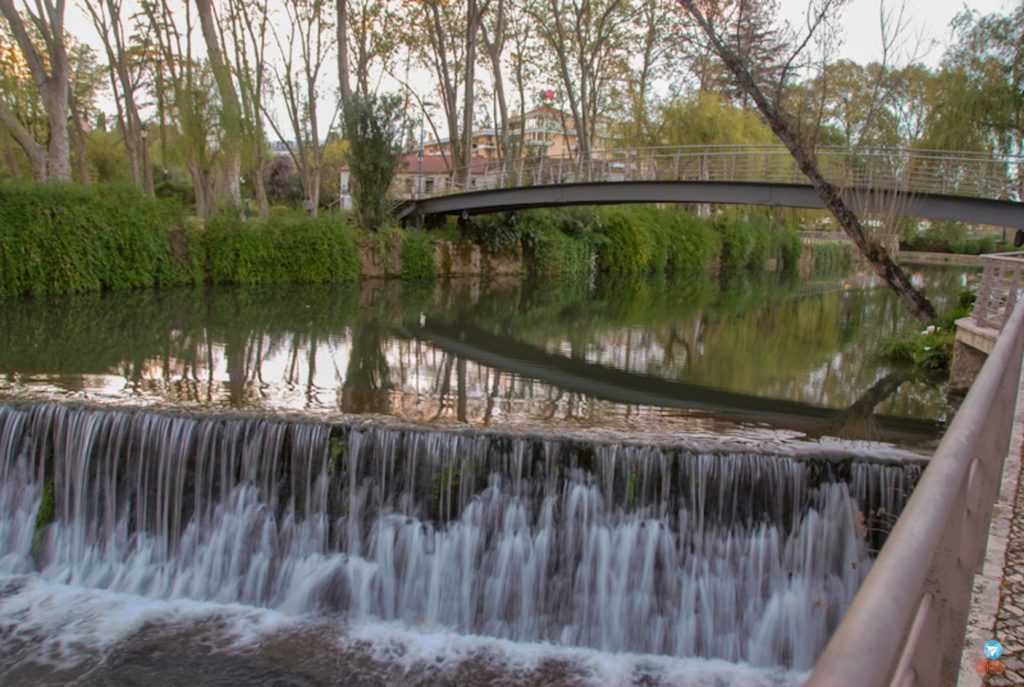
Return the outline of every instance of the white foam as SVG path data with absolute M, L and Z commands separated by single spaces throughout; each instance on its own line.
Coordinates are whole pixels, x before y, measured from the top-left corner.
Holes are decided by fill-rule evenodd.
M 17 590 L 0 597 L 0 633 L 10 641 L 32 642 L 33 660 L 67 671 L 85 663 L 98 664 L 123 642 L 148 625 L 187 626 L 216 619 L 220 651 L 230 652 L 260 645 L 276 636 L 308 629 L 324 640 L 325 618 L 287 616 L 276 611 L 237 604 L 223 604 L 185 600 L 159 600 L 129 594 L 71 586 L 47 581 L 35 576 L 0 576 L 0 589 Z M 325 626 L 329 634 L 336 633 L 326 648 L 355 649 L 405 675 L 453 673 L 463 662 L 484 662 L 511 675 L 530 673 L 550 661 L 569 666 L 578 684 L 600 686 L 631 685 L 638 674 L 652 677 L 658 685 L 754 687 L 777 687 L 801 684 L 807 674 L 775 668 L 767 669 L 712 659 L 684 659 L 643 654 L 615 653 L 536 642 L 520 642 L 458 633 L 442 628 L 412 628 L 397 622 L 365 622 L 350 626 L 336 620 Z

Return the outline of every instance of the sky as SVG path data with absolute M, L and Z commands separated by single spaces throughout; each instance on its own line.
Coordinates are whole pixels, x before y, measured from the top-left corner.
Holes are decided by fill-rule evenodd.
M 983 14 L 998 12 L 1009 13 L 1015 0 L 904 0 L 905 12 L 909 21 L 907 35 L 911 43 L 920 42 L 926 50 L 922 61 L 935 67 L 941 59 L 943 46 L 950 41 L 949 22 L 965 7 Z M 880 0 L 850 0 L 844 12 L 842 25 L 843 43 L 839 55 L 864 64 L 881 58 Z M 68 8 L 68 30 L 102 52 L 102 45 L 82 10 L 73 1 Z M 782 15 L 796 26 L 802 22 L 808 0 L 781 0 Z M 896 7 L 899 0 L 884 0 L 885 7 Z
M 941 60 L 944 47 L 951 39 L 949 24 L 956 15 L 966 7 L 982 15 L 996 13 L 1009 13 L 1013 6 L 1013 0 L 972 0 L 968 2 L 961 0 L 906 0 L 904 4 L 906 17 L 908 21 L 904 53 L 918 46 L 922 62 L 935 68 Z M 851 0 L 844 11 L 842 25 L 842 36 L 843 44 L 838 53 L 841 57 L 865 64 L 882 58 L 882 46 L 880 24 L 880 0 Z M 807 0 L 781 0 L 783 14 L 794 26 L 802 21 Z M 894 0 L 886 0 L 885 7 L 890 8 L 899 6 Z M 907 57 L 905 53 L 902 57 L 905 63 Z

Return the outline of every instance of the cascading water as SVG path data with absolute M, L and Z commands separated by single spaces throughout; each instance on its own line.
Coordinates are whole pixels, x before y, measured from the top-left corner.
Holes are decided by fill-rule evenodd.
M 700 451 L 492 434 L 216 416 L 207 417 L 36 404 L 0 406 L 0 574 L 161 599 L 186 599 L 267 607 L 291 616 L 323 617 L 339 613 L 351 621 L 382 620 L 514 640 L 683 657 L 703 657 L 801 669 L 811 666 L 867 573 L 872 555 L 920 474 L 919 464 Z

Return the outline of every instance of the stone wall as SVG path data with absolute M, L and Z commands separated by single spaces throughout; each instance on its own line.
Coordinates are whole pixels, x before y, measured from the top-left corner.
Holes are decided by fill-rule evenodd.
M 478 245 L 468 241 L 435 240 L 433 244 L 438 276 L 451 277 L 486 275 L 520 275 L 524 269 L 522 250 L 519 245 L 499 251 L 486 251 Z M 363 240 L 358 246 L 360 265 L 360 277 L 369 279 L 397 277 L 401 274 L 401 235 L 393 234 L 376 240 Z

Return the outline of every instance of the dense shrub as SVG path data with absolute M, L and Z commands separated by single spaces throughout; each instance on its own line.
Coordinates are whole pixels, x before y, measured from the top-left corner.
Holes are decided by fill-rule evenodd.
M 181 207 L 169 202 L 147 199 L 132 188 L 113 186 L 84 187 L 67 184 L 0 184 L 0 292 L 13 294 L 77 292 L 104 289 L 122 289 L 192 283 L 198 278 L 196 232 L 185 225 Z
M 350 230 L 335 217 L 325 216 L 311 217 L 301 213 L 275 216 L 267 220 L 255 219 L 244 221 L 233 213 L 222 213 L 208 220 L 202 235 L 206 258 L 208 277 L 211 282 L 221 284 L 330 283 L 352 281 L 358 278 L 360 269 L 358 254 Z
M 715 222 L 720 231 L 722 240 L 721 265 L 723 271 L 748 270 L 762 270 L 769 259 L 776 259 L 782 268 L 795 268 L 801 249 L 799 238 L 793 230 L 775 225 L 766 216 L 751 214 L 726 213 L 715 218 Z
M 433 244 L 425 232 L 419 231 L 408 231 L 405 236 L 401 246 L 401 269 L 400 276 L 404 279 L 419 279 L 436 277 L 438 272 Z

